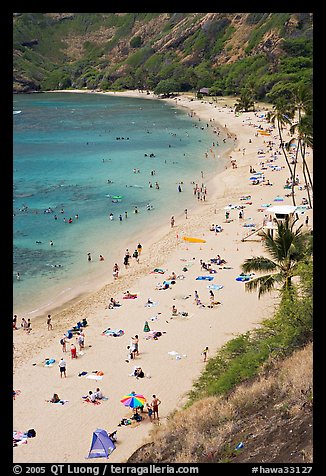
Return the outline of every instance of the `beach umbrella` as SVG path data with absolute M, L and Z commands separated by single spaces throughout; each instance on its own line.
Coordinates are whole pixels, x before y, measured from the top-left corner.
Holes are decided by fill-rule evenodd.
M 135 408 L 144 406 L 146 399 L 142 394 L 136 394 L 135 392 L 131 392 L 131 393 L 124 396 L 120 401 L 125 406 L 127 406 L 131 408 Z

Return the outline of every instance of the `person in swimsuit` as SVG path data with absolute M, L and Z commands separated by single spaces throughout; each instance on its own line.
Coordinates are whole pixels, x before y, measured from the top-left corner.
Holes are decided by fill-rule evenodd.
M 161 403 L 160 399 L 154 394 L 153 396 L 152 394 L 153 399 L 151 403 L 151 405 L 153 412 L 153 419 L 157 418 L 157 420 L 159 420 L 158 409 L 158 408 Z

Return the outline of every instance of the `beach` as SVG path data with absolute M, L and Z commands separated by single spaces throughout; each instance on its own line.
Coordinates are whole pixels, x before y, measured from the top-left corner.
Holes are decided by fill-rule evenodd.
M 208 193 L 204 200 L 198 200 L 194 194 L 191 213 L 175 216 L 174 227 L 169 223 L 158 224 L 148 235 L 145 229 L 141 242 L 143 248 L 138 262 L 131 257 L 128 270 L 120 263 L 120 277 L 114 281 L 110 272 L 106 286 L 93 294 L 85 294 L 69 303 L 34 318 L 30 334 L 21 329 L 13 331 L 14 351 L 14 388 L 18 393 L 13 403 L 13 428 L 19 432 L 34 428 L 37 436 L 13 449 L 14 463 L 70 463 L 103 462 L 103 458 L 86 460 L 94 431 L 99 428 L 111 432 L 117 429 L 118 443 L 109 458 L 109 463 L 123 463 L 147 438 L 158 422 L 150 421 L 145 412 L 143 421 L 125 426 L 118 426 L 122 418 L 130 418 L 133 412 L 119 401 L 131 391 L 143 394 L 149 403 L 156 394 L 162 403 L 159 407 L 160 423 L 164 424 L 172 412 L 181 408 L 194 381 L 205 367 L 202 352 L 205 347 L 209 347 L 208 360 L 226 342 L 237 335 L 259 326 L 262 320 L 272 315 L 277 303 L 277 292 L 259 299 L 256 293 L 246 293 L 243 282 L 236 280 L 245 259 L 266 254 L 257 234 L 242 242 L 245 235 L 260 227 L 268 211 L 264 204 L 292 205 L 292 200 L 284 186 L 289 174 L 283 156 L 279 155 L 273 162 L 278 168 L 266 167 L 272 152 L 280 148 L 276 129 L 268 136 L 258 134 L 257 127 L 268 128 L 264 115 L 267 106 L 261 104 L 258 111 L 235 115 L 232 108 L 236 99 L 220 98 L 216 101 L 196 100 L 185 95 L 167 101 L 186 108 L 204 125 L 217 123 L 236 138 L 234 147 L 225 159 L 226 168 L 206 184 Z M 85 329 L 85 346 L 80 352 L 77 344 L 77 359 L 71 359 L 70 344 L 77 341 L 75 335 L 67 342 L 67 352 L 63 352 L 60 340 L 64 333 L 85 317 L 88 323 Z M 86 403 L 83 397 L 100 387 L 107 399 L 97 405 Z M 139 355 L 127 363 L 127 347 L 136 333 L 139 337 Z M 223 265 L 211 263 L 215 273 L 208 273 L 199 261 L 208 263 L 219 254 L 227 262 Z M 250 167 L 264 173 L 265 181 L 254 186 L 250 178 Z M 301 209 L 298 224 L 304 223 L 307 216 L 312 227 L 312 210 Z M 58 364 L 62 356 L 67 361 L 67 376 L 61 379 Z M 141 366 L 146 377 L 138 379 L 130 375 L 135 366 Z M 138 92 L 106 93 L 150 98 L 154 95 Z M 209 287 L 215 284 L 214 301 L 220 303 L 210 307 Z M 307 192 L 298 186 L 295 191 L 298 205 Z M 56 392 L 65 403 L 55 404 L 47 402 Z M 112 296 L 121 306 L 109 309 L 108 304 Z M 131 235 L 128 247 L 131 253 L 137 245 Z M 187 242 L 182 237 L 194 237 L 205 242 Z M 166 289 L 162 289 L 163 280 L 176 281 Z M 47 314 L 51 314 L 53 329 L 47 329 Z M 298 165 L 299 185 L 303 185 L 302 169 Z M 124 299 L 126 291 L 138 296 L 134 299 Z M 223 227 L 220 233 L 210 229 L 213 224 Z M 181 314 L 172 317 L 173 304 Z M 196 290 L 203 306 L 195 302 Z M 274 141 L 271 152 L 267 141 Z M 161 334 L 154 340 L 153 330 Z M 54 358 L 53 366 L 44 362 Z M 307 161 L 312 164 L 311 149 Z M 150 331 L 143 331 L 147 321 Z M 18 327 L 23 316 L 18 315 Z M 176 279 L 171 279 L 172 272 L 176 274 Z M 241 209 L 244 217 L 238 217 Z

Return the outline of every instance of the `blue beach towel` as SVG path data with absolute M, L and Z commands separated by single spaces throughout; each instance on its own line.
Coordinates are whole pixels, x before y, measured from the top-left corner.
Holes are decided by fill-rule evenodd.
M 49 366 L 48 367 L 53 365 L 55 363 L 55 359 L 47 359 L 45 362 L 45 366 Z
M 211 284 L 207 286 L 208 289 L 217 290 L 222 289 L 223 287 L 223 285 L 213 284 Z
M 254 273 L 250 274 L 241 274 L 236 277 L 236 280 L 239 281 L 249 281 L 251 277 L 252 277 Z
M 207 280 L 211 281 L 215 278 L 214 277 L 210 276 L 199 276 L 195 279 L 198 280 Z

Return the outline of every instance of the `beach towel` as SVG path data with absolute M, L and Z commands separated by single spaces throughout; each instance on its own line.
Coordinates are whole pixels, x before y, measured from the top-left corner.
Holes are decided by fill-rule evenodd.
M 147 303 L 143 306 L 148 307 L 153 307 L 158 305 L 158 302 L 150 302 L 152 303 Z
M 223 288 L 223 285 L 213 284 L 209 285 L 206 287 L 209 289 L 215 290 L 218 290 Z
M 46 358 L 44 366 L 45 365 L 46 367 L 50 367 L 53 366 L 56 361 L 54 360 L 56 359 L 47 359 Z
M 27 432 L 18 431 L 14 430 L 13 433 L 13 446 L 17 446 L 23 444 L 27 444 L 27 440 L 28 436 L 27 437 Z
M 56 404 L 65 405 L 63 404 L 70 402 L 67 400 L 61 400 L 61 399 L 57 402 L 52 402 L 49 400 L 47 400 L 47 402 L 52 403 L 56 405 Z
M 157 337 L 163 336 L 161 335 L 167 333 L 165 332 L 158 331 L 152 330 L 154 331 L 149 331 L 149 333 L 145 338 L 146 340 L 151 339 L 156 340 L 159 338 Z
M 165 270 L 157 268 L 155 268 L 152 272 L 151 270 L 151 274 L 164 274 Z
M 102 380 L 103 378 L 104 377 L 99 375 L 95 375 L 89 374 L 91 375 L 87 375 L 86 378 L 89 379 L 98 380 Z
M 167 353 L 171 356 L 171 357 L 177 359 L 175 360 L 179 360 L 188 356 L 185 354 L 181 354 L 175 351 L 171 351 Z
M 160 283 L 157 283 L 156 287 L 154 288 L 157 290 L 163 290 L 170 289 L 170 288 L 169 284 L 165 283 L 164 285 Z
M 132 294 L 124 296 L 123 295 L 123 299 L 136 299 L 138 297 L 137 294 Z
M 84 404 L 85 403 L 89 403 L 94 405 L 98 405 L 101 404 L 101 401 L 97 400 L 93 401 L 90 400 L 88 396 L 82 396 Z
M 199 276 L 195 279 L 198 280 L 208 280 L 210 281 L 214 279 L 214 277 L 210 276 Z
M 165 280 L 164 282 L 163 280 L 163 285 L 168 284 L 168 285 L 172 285 L 176 283 L 176 281 L 174 280 Z
M 102 335 L 106 335 L 110 336 L 117 337 L 124 335 L 125 332 L 121 329 L 117 330 L 112 330 L 109 328 L 104 331 L 103 331 Z
M 242 226 L 244 227 L 255 227 L 256 225 L 252 223 L 247 223 Z
M 254 274 L 255 273 L 251 273 L 249 274 L 241 274 L 236 277 L 236 280 L 239 281 L 249 281 L 250 279 Z

